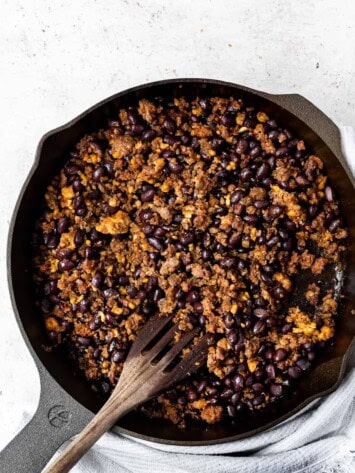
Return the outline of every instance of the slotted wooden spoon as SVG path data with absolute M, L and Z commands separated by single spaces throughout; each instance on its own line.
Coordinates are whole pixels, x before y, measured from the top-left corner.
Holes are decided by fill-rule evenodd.
M 171 320 L 173 316 L 165 318 L 154 316 L 146 323 L 133 344 L 124 365 L 119 381 L 107 402 L 79 435 L 76 439 L 72 441 L 55 461 L 45 469 L 44 473 L 67 473 L 99 438 L 115 424 L 117 420 L 131 410 L 177 382 L 181 380 L 198 369 L 207 355 L 207 336 L 202 337 L 197 344 L 192 347 L 190 353 L 179 361 L 171 370 L 166 370 L 182 350 L 198 334 L 198 329 L 185 333 L 177 343 L 168 348 L 168 344 L 172 341 L 177 330 L 175 324 L 156 341 L 157 336 Z M 154 362 L 163 350 L 164 354 L 159 361 Z

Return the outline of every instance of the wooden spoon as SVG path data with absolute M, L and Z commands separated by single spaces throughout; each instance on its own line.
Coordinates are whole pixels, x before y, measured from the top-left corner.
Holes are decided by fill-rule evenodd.
M 169 371 L 169 366 L 182 350 L 198 333 L 198 328 L 185 333 L 177 343 L 168 347 L 178 329 L 175 324 L 159 338 L 159 334 L 167 325 L 172 320 L 173 316 L 165 318 L 154 315 L 145 325 L 132 345 L 118 382 L 109 399 L 82 432 L 72 441 L 55 461 L 45 469 L 44 473 L 67 473 L 99 438 L 115 424 L 117 420 L 139 405 L 144 403 L 161 391 L 181 380 L 198 369 L 206 358 L 208 349 L 207 336 L 202 337 L 196 345 L 192 346 L 190 353 L 182 359 Z M 163 349 L 164 353 L 161 359 L 156 360 Z

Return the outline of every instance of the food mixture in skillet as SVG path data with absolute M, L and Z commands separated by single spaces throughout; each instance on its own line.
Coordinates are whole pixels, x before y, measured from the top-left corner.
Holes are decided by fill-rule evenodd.
M 144 406 L 149 415 L 165 417 L 183 428 L 189 418 L 216 424 L 225 417 L 235 418 L 249 411 L 259 410 L 291 393 L 297 379 L 309 370 L 317 352 L 334 336 L 337 301 L 334 293 L 323 289 L 316 279 L 333 264 L 340 262 L 347 235 L 333 188 L 328 183 L 321 157 L 314 155 L 302 138 L 295 136 L 263 111 L 246 107 L 240 99 L 214 98 L 189 101 L 181 97 L 169 103 L 158 98 L 153 101 L 140 100 L 137 106 L 120 109 L 105 129 L 83 137 L 61 171 L 47 188 L 44 209 L 34 235 L 34 276 L 38 292 L 38 301 L 49 336 L 54 345 L 63 345 L 95 390 L 108 395 L 117 382 L 130 345 L 147 319 L 158 311 L 162 318 L 173 313 L 179 328 L 176 339 L 196 325 L 211 335 L 207 365 L 195 375 Z M 300 278 L 309 272 L 314 280 L 303 293 L 304 307 L 292 303 L 292 295 Z

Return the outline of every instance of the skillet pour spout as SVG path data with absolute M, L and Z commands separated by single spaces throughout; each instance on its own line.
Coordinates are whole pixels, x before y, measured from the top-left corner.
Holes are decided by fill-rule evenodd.
M 191 446 L 210 445 L 243 439 L 267 430 L 290 417 L 318 397 L 327 395 L 336 389 L 342 380 L 351 350 L 354 346 L 355 318 L 351 313 L 355 294 L 355 190 L 355 183 L 342 154 L 339 131 L 335 124 L 310 102 L 299 95 L 272 95 L 235 84 L 209 79 L 175 79 L 146 84 L 123 91 L 95 105 L 68 123 L 46 134 L 38 145 L 35 162 L 19 196 L 13 215 L 8 238 L 8 257 L 7 262 L 9 286 L 15 315 L 23 337 L 37 366 L 41 382 L 41 394 L 38 408 L 33 418 L 6 448 L 0 454 L 0 470 L 9 473 L 39 473 L 62 443 L 81 431 L 104 403 L 92 393 L 84 380 L 77 376 L 59 352 L 46 352 L 47 338 L 35 305 L 31 269 L 31 236 L 34 224 L 39 214 L 40 203 L 49 180 L 63 165 L 67 154 L 83 135 L 98 129 L 117 113 L 117 109 L 136 102 L 140 99 L 161 96 L 166 99 L 183 96 L 189 98 L 215 96 L 228 97 L 233 96 L 242 98 L 247 103 L 263 109 L 281 123 L 285 123 L 291 131 L 305 139 L 315 154 L 320 155 L 325 163 L 328 175 L 339 196 L 342 213 L 349 229 L 349 247 L 346 266 L 342 274 L 344 298 L 341 307 L 334 344 L 320 356 L 313 370 L 304 377 L 297 393 L 292 399 L 285 400 L 275 409 L 266 414 L 252 417 L 247 423 L 204 425 L 197 424 L 186 430 L 181 430 L 172 424 L 162 420 L 151 420 L 136 412 L 132 412 L 120 420 L 113 430 L 133 437 L 163 444 Z

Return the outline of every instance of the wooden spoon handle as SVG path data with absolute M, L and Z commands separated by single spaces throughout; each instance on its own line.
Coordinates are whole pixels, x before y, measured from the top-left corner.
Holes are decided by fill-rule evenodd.
M 114 393 L 111 397 L 91 421 L 83 430 L 64 450 L 56 460 L 43 471 L 43 473 L 67 473 L 104 433 L 110 429 L 114 425 L 116 421 L 134 407 L 131 402 L 125 399 L 121 402 L 119 396 Z

